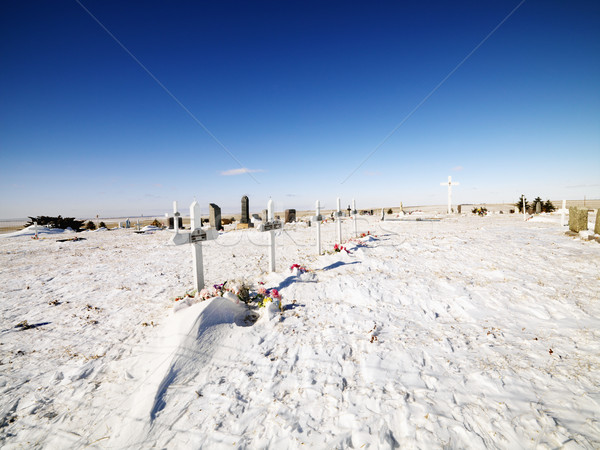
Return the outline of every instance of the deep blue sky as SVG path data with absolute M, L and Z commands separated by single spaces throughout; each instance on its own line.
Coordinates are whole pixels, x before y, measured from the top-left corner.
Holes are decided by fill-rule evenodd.
M 57 1 L 4 1 L 0 3 L 0 218 L 58 214 L 74 216 L 159 214 L 170 210 L 172 199 L 186 207 L 196 197 L 205 212 L 210 201 L 219 204 L 226 212 L 238 211 L 241 195 L 249 195 L 251 210 L 262 211 L 271 195 L 279 208 L 311 208 L 318 197 L 325 207 L 333 207 L 339 195 L 345 207 L 355 197 L 359 207 L 446 203 L 447 191 L 438 184 L 450 175 L 461 184 L 453 190 L 455 201 L 463 203 L 514 201 L 521 195 L 557 199 L 600 198 L 600 1 L 526 1 L 364 163 L 365 159 L 490 32 L 521 2 L 516 0 L 376 2 L 177 2 L 80 1 L 226 149 L 214 140 L 76 1 Z M 230 171 L 243 168 L 253 172 L 227 176 Z

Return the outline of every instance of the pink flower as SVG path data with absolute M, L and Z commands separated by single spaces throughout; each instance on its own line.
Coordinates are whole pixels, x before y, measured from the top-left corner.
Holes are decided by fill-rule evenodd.
M 279 293 L 276 289 L 272 289 L 270 293 L 271 296 L 275 299 L 281 299 L 281 297 Z
M 267 294 L 267 292 L 265 288 L 264 287 L 260 287 L 262 288 L 259 288 L 258 293 L 259 295 L 266 296 Z

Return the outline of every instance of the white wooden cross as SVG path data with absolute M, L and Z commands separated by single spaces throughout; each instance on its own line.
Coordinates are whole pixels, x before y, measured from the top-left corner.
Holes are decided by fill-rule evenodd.
M 190 205 L 191 227 L 191 231 L 180 233 L 177 225 L 179 213 L 175 216 L 175 234 L 172 238 L 172 242 L 176 245 L 192 244 L 193 269 L 194 273 L 194 287 L 199 292 L 204 286 L 203 262 L 202 251 L 202 241 L 214 240 L 218 238 L 218 230 L 211 228 L 205 230 L 201 228 L 201 221 L 200 206 L 196 200 Z M 176 209 L 176 204 L 174 201 L 174 209 Z
M 355 199 L 352 199 L 352 210 L 351 212 L 353 219 L 354 236 L 357 237 L 358 237 L 357 226 L 357 212 L 356 208 Z
M 283 222 L 274 219 L 274 215 L 273 200 L 269 199 L 268 206 L 267 221 L 260 224 L 257 231 L 262 232 L 269 231 L 269 244 L 270 248 L 269 253 L 269 257 L 270 271 L 275 273 L 275 230 L 283 228 Z
M 457 182 L 452 183 L 451 176 L 448 176 L 448 181 L 446 182 L 440 183 L 441 186 L 448 186 L 448 208 L 447 213 L 451 215 L 452 207 L 451 209 L 452 197 L 452 186 L 455 186 L 460 184 Z
M 342 222 L 341 201 L 339 197 L 337 199 L 337 210 L 335 214 L 337 218 L 337 234 L 338 242 L 341 246 L 342 242 Z
M 320 202 L 318 199 L 316 202 L 316 215 L 311 219 L 316 223 L 317 233 L 317 249 L 318 255 L 321 255 L 321 233 L 320 226 L 321 228 L 321 223 L 323 219 L 321 215 Z
M 177 201 L 173 201 L 173 211 L 174 223 L 174 227 L 175 233 L 178 233 L 179 223 L 178 217 L 179 219 L 180 214 L 178 211 L 177 205 Z

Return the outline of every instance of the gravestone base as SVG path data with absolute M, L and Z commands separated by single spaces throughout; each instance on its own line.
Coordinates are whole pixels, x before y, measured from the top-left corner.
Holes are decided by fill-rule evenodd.
M 253 228 L 254 226 L 254 224 L 250 223 L 240 223 L 237 225 L 237 229 L 246 229 Z

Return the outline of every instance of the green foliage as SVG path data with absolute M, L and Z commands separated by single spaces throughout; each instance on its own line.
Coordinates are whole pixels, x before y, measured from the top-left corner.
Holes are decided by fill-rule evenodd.
M 529 206 L 529 204 L 523 194 L 520 198 L 519 200 L 514 206 L 518 208 L 519 212 L 523 213 L 523 199 L 525 202 L 525 209 L 527 210 Z
M 388 216 L 389 215 L 393 214 L 393 212 L 392 208 L 389 208 L 387 212 Z
M 537 211 L 537 206 L 538 202 L 541 206 L 539 207 L 542 208 L 543 204 L 542 198 L 538 196 L 538 197 L 535 198 L 531 206 L 534 212 Z
M 70 228 L 78 232 L 83 225 L 84 221 L 82 220 L 77 220 L 74 218 L 64 217 L 60 216 L 55 217 L 49 216 L 38 216 L 36 217 L 28 216 L 30 220 L 25 226 L 26 227 L 33 225 L 34 221 L 38 223 L 38 225 L 47 227 L 51 228 L 64 229 Z
M 151 225 L 159 228 L 163 228 L 163 224 L 159 221 L 157 219 L 153 219 L 155 220 L 151 223 Z
M 102 221 L 99 224 L 99 228 L 107 228 L 106 224 Z
M 86 223 L 85 228 L 87 230 L 95 230 L 96 228 L 96 226 L 93 221 L 92 222 L 91 220 Z
M 547 200 L 545 203 L 538 195 L 533 201 L 530 205 L 525 198 L 525 205 L 526 211 L 530 206 L 535 212 L 537 203 L 541 203 L 541 212 L 552 212 L 556 210 L 556 209 L 550 200 Z M 519 200 L 515 205 L 522 214 L 523 211 L 523 204 L 522 204 L 524 196 L 522 195 Z
M 545 212 L 549 213 L 555 211 L 556 209 L 550 200 L 548 199 L 542 206 L 542 211 Z

